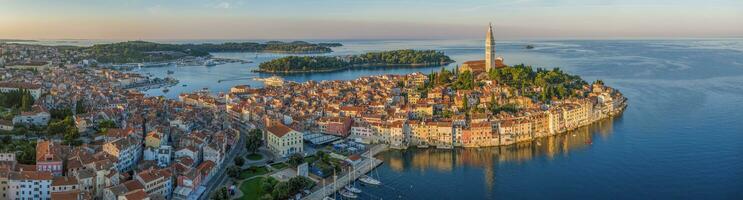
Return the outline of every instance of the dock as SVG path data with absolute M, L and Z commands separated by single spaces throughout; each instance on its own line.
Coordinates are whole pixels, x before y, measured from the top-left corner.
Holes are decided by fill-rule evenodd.
M 361 176 L 369 172 L 383 163 L 383 161 L 373 157 L 375 155 L 388 149 L 386 145 L 375 145 L 368 151 L 362 154 L 362 158 L 366 158 L 360 163 L 356 166 L 358 167 L 354 169 L 353 177 L 349 176 L 353 173 L 347 173 L 342 176 L 339 176 L 336 181 L 336 184 L 328 184 L 306 196 L 301 199 L 310 200 L 321 200 L 325 197 L 333 194 Z M 369 153 L 373 154 L 369 157 Z M 367 159 L 370 157 L 371 159 Z M 372 162 L 371 164 L 368 162 Z

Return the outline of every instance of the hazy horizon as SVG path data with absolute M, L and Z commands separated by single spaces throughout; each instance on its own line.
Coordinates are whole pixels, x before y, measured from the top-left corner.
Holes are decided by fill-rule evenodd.
M 86 0 L 64 1 L 41 0 L 0 0 L 0 39 L 64 40 L 69 39 L 100 40 L 357 40 L 380 39 L 482 39 L 488 22 L 494 23 L 495 35 L 498 40 L 622 39 L 743 38 L 743 2 L 732 0 L 658 0 L 650 2 L 638 0 L 617 1 L 609 0 L 586 1 L 572 0 L 515 0 L 497 1 L 473 0 L 453 2 L 438 0 L 427 1 L 413 0 L 350 1 L 334 0 L 302 1 L 217 0 L 151 1 L 140 0 L 105 2 Z

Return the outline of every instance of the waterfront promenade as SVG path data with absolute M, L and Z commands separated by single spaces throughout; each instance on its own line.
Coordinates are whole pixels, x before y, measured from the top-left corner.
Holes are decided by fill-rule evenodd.
M 335 184 L 331 183 L 323 186 L 319 189 L 310 194 L 302 199 L 309 200 L 320 200 L 329 195 L 331 195 L 348 184 L 382 164 L 383 161 L 373 157 L 375 155 L 388 149 L 387 145 L 375 145 L 368 151 L 362 154 L 363 160 L 356 166 L 358 167 L 354 169 L 354 173 L 347 173 L 337 178 Z

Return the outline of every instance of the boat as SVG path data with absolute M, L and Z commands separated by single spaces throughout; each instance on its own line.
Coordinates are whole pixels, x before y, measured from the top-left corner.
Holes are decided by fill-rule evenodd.
M 167 70 L 167 74 L 173 74 L 174 72 L 175 71 L 169 70 Z
M 182 87 L 186 87 L 187 85 L 188 84 L 183 84 Z
M 324 200 L 336 200 L 334 198 L 328 197 L 327 196 L 322 199 Z
M 347 190 L 343 189 L 339 192 L 343 197 L 353 199 L 357 198 L 359 197 L 355 194 Z
M 360 178 L 359 177 L 359 182 L 360 181 L 366 184 L 373 185 L 380 185 L 381 183 L 381 182 L 373 178 L 366 175 L 365 175 Z
M 162 91 L 165 93 L 169 92 L 169 89 L 167 88 L 163 89 Z
M 344 189 L 345 189 L 353 193 L 359 193 L 363 192 L 361 190 L 350 185 L 346 185 L 345 187 L 344 185 Z
M 422 142 L 416 146 L 418 147 L 416 148 L 421 148 L 421 149 L 425 148 L 429 148 L 429 145 L 427 143 L 423 142 Z
M 218 64 L 211 59 L 208 60 L 207 59 L 204 63 L 205 66 L 214 66 Z

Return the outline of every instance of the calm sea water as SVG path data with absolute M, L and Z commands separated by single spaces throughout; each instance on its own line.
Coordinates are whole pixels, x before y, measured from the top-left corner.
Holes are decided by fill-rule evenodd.
M 707 40 L 514 41 L 497 42 L 496 52 L 509 64 L 523 63 L 548 68 L 559 67 L 571 73 L 580 75 L 589 82 L 598 79 L 622 91 L 629 99 L 629 107 L 623 115 L 565 135 L 542 139 L 537 142 L 498 148 L 476 149 L 389 151 L 378 156 L 386 162 L 374 172 L 385 185 L 377 187 L 362 187 L 361 199 L 743 199 L 743 39 L 711 39 Z M 233 85 L 248 84 L 257 88 L 263 85 L 251 78 L 269 76 L 250 72 L 260 63 L 286 54 L 218 53 L 218 57 L 238 58 L 256 61 L 250 64 L 228 64 L 216 66 L 149 68 L 138 71 L 161 77 L 166 76 L 166 70 L 177 71 L 172 76 L 188 86 L 173 86 L 167 94 L 158 89 L 147 91 L 151 95 L 165 95 L 173 99 L 180 93 L 206 88 L 216 93 L 226 91 Z M 353 54 L 370 51 L 407 48 L 442 50 L 459 62 L 445 67 L 452 68 L 463 61 L 483 58 L 483 41 L 347 41 L 331 55 Z M 353 79 L 362 76 L 392 73 L 430 72 L 440 67 L 404 69 L 397 68 L 352 70 L 329 73 L 284 76 L 285 79 L 296 81 L 316 80 Z M 523 47 L 528 44 L 535 45 L 535 49 L 528 50 Z

